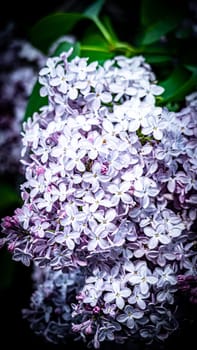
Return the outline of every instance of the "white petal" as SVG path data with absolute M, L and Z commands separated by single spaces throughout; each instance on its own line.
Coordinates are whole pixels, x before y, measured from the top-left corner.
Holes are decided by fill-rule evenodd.
M 126 297 L 130 296 L 131 292 L 132 291 L 128 288 L 124 288 L 126 289 L 121 290 L 121 295 L 126 298 Z
M 161 130 L 157 129 L 155 131 L 154 129 L 153 135 L 156 140 L 161 140 L 163 136 L 163 132 L 162 134 Z
M 113 293 L 106 293 L 104 296 L 104 300 L 108 303 L 109 301 L 109 303 L 115 299 L 115 294 Z
M 97 246 L 97 241 L 95 240 L 91 240 L 88 244 L 87 248 L 88 248 L 89 251 L 94 251 Z
M 66 241 L 67 245 L 70 250 L 73 250 L 75 246 L 74 242 L 70 239 L 67 239 Z
M 166 244 L 170 243 L 170 241 L 171 241 L 169 237 L 164 235 L 160 235 L 159 239 L 161 243 Z
M 117 305 L 119 309 L 123 309 L 125 304 L 124 299 L 122 297 L 118 297 L 117 299 L 116 297 L 116 305 Z
M 125 314 L 121 314 L 117 316 L 117 320 L 122 323 L 123 322 L 125 322 L 128 318 L 129 317 Z
M 147 294 L 147 293 L 149 289 L 148 284 L 145 282 L 141 282 L 140 285 L 140 289 L 142 294 Z
M 148 247 L 151 249 L 155 249 L 153 248 L 157 247 L 158 243 L 158 240 L 154 237 L 153 237 L 149 240 L 148 245 Z
M 130 318 L 127 320 L 127 324 L 128 328 L 133 329 L 135 325 L 135 322 L 133 318 Z

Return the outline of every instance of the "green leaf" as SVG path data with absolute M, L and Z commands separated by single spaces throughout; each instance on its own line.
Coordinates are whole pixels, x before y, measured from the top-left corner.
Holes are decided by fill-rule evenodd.
M 168 102 L 166 105 L 167 109 L 170 111 L 176 112 L 180 111 L 180 107 L 181 109 L 180 104 L 180 103 L 175 102 L 171 101 L 173 102 Z
M 181 67 L 177 67 L 173 72 L 169 78 L 162 82 L 159 82 L 159 85 L 164 87 L 165 91 L 164 92 L 160 97 L 160 104 L 165 104 L 171 102 L 178 102 L 184 100 L 184 99 L 189 93 L 193 91 L 194 88 L 197 88 L 197 67 L 192 73 L 187 70 L 187 69 Z
M 85 16 L 94 20 L 96 18 L 98 18 L 101 10 L 105 1 L 106 0 L 99 0 L 95 2 L 87 8 L 84 12 L 84 14 Z
M 151 64 L 157 63 L 161 63 L 168 62 L 172 60 L 171 56 L 163 55 L 152 55 L 144 54 L 144 58 L 145 57 L 147 62 Z
M 109 50 L 109 45 L 108 43 L 98 29 L 93 26 L 91 26 L 85 31 L 84 36 L 81 41 L 81 45 L 92 45 L 105 48 L 105 49 Z
M 194 73 L 196 73 L 197 69 L 197 66 L 189 65 L 185 65 L 185 68 Z
M 81 43 L 81 56 L 84 57 L 88 57 L 90 62 L 91 61 L 97 61 L 101 63 L 105 60 L 114 57 L 115 53 L 110 52 L 109 45 L 103 37 L 98 31 L 89 30 L 84 37 Z
M 157 41 L 163 36 L 176 28 L 180 24 L 184 17 L 186 9 L 187 8 L 185 2 L 180 2 L 178 7 L 177 3 L 170 0 L 142 0 L 140 10 L 140 14 L 141 28 L 140 28 L 137 40 L 142 44 L 146 45 Z
M 62 52 L 66 52 L 67 51 L 71 48 L 73 48 L 73 50 L 71 54 L 68 58 L 68 61 L 72 60 L 74 57 L 79 56 L 80 56 L 80 43 L 78 42 L 72 43 L 65 41 L 61 43 L 60 43 L 52 55 L 53 56 L 59 56 Z
M 41 86 L 39 82 L 37 81 L 34 85 L 33 89 L 28 101 L 26 108 L 24 117 L 24 121 L 25 121 L 30 117 L 32 116 L 34 112 L 38 112 L 40 108 L 41 107 L 48 104 L 48 97 L 41 97 L 40 94 L 40 90 Z
M 83 14 L 77 13 L 54 13 L 56 14 L 49 15 L 43 18 L 35 24 L 32 28 L 30 32 L 30 38 L 33 45 L 47 54 L 50 46 L 59 38 L 71 32 L 71 31 L 78 22 L 86 18 Z
M 85 10 L 84 13 L 79 13 L 75 12 L 71 13 L 56 13 L 46 16 L 36 23 L 30 31 L 30 39 L 33 45 L 42 51 L 46 54 L 48 54 L 51 45 L 54 44 L 57 39 L 66 35 L 70 34 L 74 28 L 79 22 L 83 20 L 90 21 L 97 27 L 107 41 L 111 43 L 116 36 L 108 22 L 109 31 L 103 24 L 98 17 L 104 2 L 104 0 L 99 0 Z M 82 32 L 79 32 L 80 37 Z M 86 26 L 83 27 L 86 28 Z
M 105 27 L 110 35 L 112 41 L 116 42 L 119 41 L 119 40 L 114 29 L 112 25 L 112 23 L 109 17 L 108 16 L 104 16 L 102 19 L 103 23 L 104 23 Z
M 81 57 L 88 57 L 90 62 L 94 61 L 98 61 L 101 65 L 105 60 L 113 58 L 115 55 L 115 53 L 110 52 L 107 50 L 101 48 L 97 46 L 84 46 L 82 51 L 81 49 Z
M 160 40 L 162 36 L 166 35 L 168 33 L 176 28 L 179 22 L 179 18 L 171 15 L 157 21 L 152 24 L 147 28 L 146 29 L 143 35 L 141 35 L 141 45 L 148 45 Z

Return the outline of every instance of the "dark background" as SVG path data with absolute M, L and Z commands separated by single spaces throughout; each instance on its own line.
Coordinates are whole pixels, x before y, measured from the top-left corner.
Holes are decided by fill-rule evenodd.
M 13 262 L 10 255 L 4 247 L 0 252 L 0 346 L 1 350 L 13 347 L 17 348 L 19 347 L 26 348 L 30 347 L 38 349 L 67 349 L 67 350 L 75 348 L 85 350 L 86 346 L 81 343 L 72 343 L 65 345 L 55 345 L 47 343 L 41 338 L 37 336 L 30 330 L 29 325 L 26 321 L 22 319 L 21 309 L 29 306 L 30 297 L 32 292 L 31 268 L 23 266 L 19 263 Z M 93 1 L 78 1 L 74 0 L 66 1 L 59 0 L 43 2 L 43 3 L 30 0 L 23 3 L 20 1 L 12 2 L 8 1 L 4 3 L 4 7 L 0 12 L 0 31 L 3 31 L 7 23 L 11 21 L 16 24 L 16 31 L 19 36 L 26 37 L 29 29 L 36 21 L 54 11 L 74 11 L 79 12 L 84 10 Z M 121 346 L 111 343 L 102 347 L 103 350 L 111 349 L 116 350 L 120 349 L 143 350 L 172 350 L 189 345 L 190 349 L 196 348 L 196 333 L 197 329 L 196 314 L 196 308 L 188 304 L 182 299 L 183 316 L 179 330 L 166 341 L 163 345 L 156 344 L 148 347 L 138 344 L 131 345 L 130 343 Z M 126 0 L 114 1 L 107 0 L 105 4 L 105 12 L 109 15 L 120 38 L 127 42 L 132 36 L 132 32 L 137 30 L 136 26 L 138 22 L 140 0 L 130 1 L 128 5 Z M 14 208 L 10 208 L 4 212 L 0 212 L 0 217 L 7 215 L 11 215 Z M 170 1 L 167 1 L 166 6 L 170 5 Z M 9 179 L 14 183 L 16 179 Z M 178 7 L 179 1 L 175 1 Z

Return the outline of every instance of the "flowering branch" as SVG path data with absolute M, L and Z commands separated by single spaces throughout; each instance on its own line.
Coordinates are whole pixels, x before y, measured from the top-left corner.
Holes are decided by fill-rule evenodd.
M 43 333 L 48 340 L 55 342 L 69 338 L 82 339 L 95 348 L 99 348 L 103 341 L 123 342 L 129 339 L 139 339 L 147 343 L 166 339 L 178 328 L 179 322 L 176 311 L 178 307 L 178 296 L 186 286 L 190 302 L 196 303 L 196 259 L 194 227 L 196 220 L 196 128 L 197 96 L 195 92 L 184 96 L 184 107 L 174 112 L 157 101 L 172 101 L 172 95 L 165 95 L 169 83 L 158 84 L 157 76 L 143 55 L 129 44 L 115 41 L 98 17 L 103 1 L 98 1 L 81 16 L 91 19 L 104 37 L 100 46 L 91 46 L 87 37 L 80 45 L 74 41 L 70 42 L 67 50 L 64 45 L 53 52 L 39 72 L 37 81 L 39 98 L 44 98 L 45 103 L 23 122 L 21 162 L 24 168 L 24 181 L 21 187 L 22 207 L 15 210 L 13 217 L 3 217 L 1 245 L 7 245 L 15 261 L 20 261 L 27 266 L 33 265 L 35 282 L 37 289 L 32 295 L 30 309 L 24 309 L 23 314 L 38 334 Z M 95 60 L 93 54 L 84 56 L 88 49 L 101 53 L 101 60 Z M 176 84 L 179 79 L 179 73 L 175 73 Z M 111 55 L 105 57 L 103 53 Z

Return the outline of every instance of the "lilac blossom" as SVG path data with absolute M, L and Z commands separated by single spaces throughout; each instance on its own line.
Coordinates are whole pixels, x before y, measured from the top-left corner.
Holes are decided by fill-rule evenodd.
M 143 317 L 143 311 L 138 311 L 140 310 L 136 309 L 129 305 L 127 305 L 124 310 L 124 313 L 119 315 L 117 318 L 118 321 L 122 323 L 126 323 L 126 324 L 128 328 L 133 329 L 135 326 L 136 325 L 135 320 L 139 319 Z
M 30 309 L 25 309 L 23 313 L 35 331 L 44 335 L 50 341 L 58 343 L 68 337 L 82 339 L 96 349 L 105 341 L 123 342 L 127 339 L 136 337 L 148 342 L 165 339 L 178 328 L 177 296 L 184 287 L 179 281 L 191 279 L 189 301 L 196 303 L 196 259 L 194 227 L 196 220 L 196 132 L 195 119 L 197 111 L 197 97 L 188 96 L 187 106 L 177 113 L 168 111 L 167 107 L 158 107 L 156 102 L 163 89 L 155 84 L 156 77 L 142 55 L 130 58 L 118 56 L 106 61 L 101 65 L 97 62 L 89 63 L 87 58 L 76 57 L 70 60 L 71 50 L 56 57 L 48 58 L 38 77 L 41 86 L 40 95 L 48 97 L 48 104 L 35 113 L 23 124 L 21 161 L 24 167 L 25 180 L 21 187 L 22 207 L 15 210 L 13 216 L 2 219 L 1 246 L 7 245 L 14 259 L 27 265 L 34 264 L 39 275 L 31 301 Z
M 67 273 L 62 273 L 62 271 L 54 271 L 50 269 L 41 269 L 34 265 L 32 277 L 36 289 L 34 291 L 31 297 L 30 308 L 21 310 L 24 318 L 29 320 L 32 324 L 32 328 L 39 336 L 43 330 L 46 336 L 46 339 L 51 342 L 57 343 L 56 334 L 58 334 L 63 340 L 65 332 L 68 335 L 71 331 L 72 326 L 71 319 L 72 308 L 71 306 L 73 293 L 77 293 L 83 283 L 83 276 L 78 271 Z M 51 299 L 50 307 L 48 302 L 49 298 Z
M 114 282 L 113 282 L 111 287 L 111 291 L 105 294 L 104 300 L 108 303 L 114 300 L 118 308 L 123 309 L 124 305 L 125 305 L 124 298 L 126 298 L 131 294 L 131 290 L 128 288 L 126 288 L 120 284 L 122 283 L 118 281 Z

